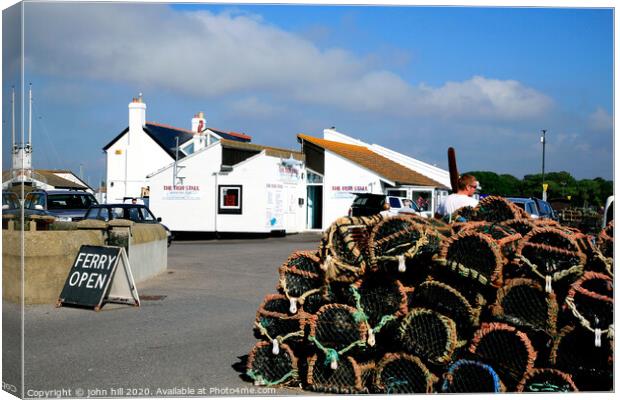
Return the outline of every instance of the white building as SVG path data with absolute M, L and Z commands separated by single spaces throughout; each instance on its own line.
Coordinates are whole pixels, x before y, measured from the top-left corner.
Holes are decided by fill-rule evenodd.
M 108 203 L 121 202 L 127 197 L 142 197 L 148 194 L 147 175 L 177 160 L 185 157 L 198 149 L 223 138 L 235 141 L 250 142 L 252 138 L 244 134 L 232 132 L 225 132 L 211 128 L 207 128 L 203 113 L 196 114 L 192 120 L 192 131 L 146 121 L 146 106 L 141 96 L 133 99 L 129 106 L 129 125 L 115 138 L 102 149 L 106 152 L 106 190 Z
M 306 159 L 307 179 L 307 229 L 324 229 L 336 219 L 347 214 L 356 193 L 377 193 L 409 198 L 424 206 L 427 211 L 434 213 L 440 201 L 447 195 L 450 184 L 449 172 L 375 144 L 368 144 L 331 129 L 325 129 L 323 139 L 301 134 L 297 135 Z
M 277 231 L 289 233 L 302 231 L 305 227 L 305 170 L 303 166 L 303 154 L 295 151 L 221 139 L 166 167 L 148 176 L 150 189 L 149 207 L 174 231 L 221 232 L 243 232 L 266 233 Z M 175 178 L 175 170 L 183 171 L 184 179 Z

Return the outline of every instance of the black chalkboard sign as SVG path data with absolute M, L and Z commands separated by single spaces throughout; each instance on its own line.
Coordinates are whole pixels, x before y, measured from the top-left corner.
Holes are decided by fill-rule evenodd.
M 97 311 L 107 302 L 113 302 L 127 304 L 139 305 L 139 300 L 125 251 L 123 247 L 82 245 L 73 263 L 58 301 L 57 306 L 76 306 L 88 308 L 92 308 Z

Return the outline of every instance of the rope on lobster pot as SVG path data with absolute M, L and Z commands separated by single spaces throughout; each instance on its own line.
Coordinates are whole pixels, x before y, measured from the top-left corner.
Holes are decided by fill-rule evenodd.
M 529 267 L 532 272 L 538 277 L 545 281 L 545 291 L 548 293 L 552 293 L 553 290 L 552 285 L 553 282 L 556 282 L 570 275 L 575 274 L 579 274 L 583 272 L 583 266 L 579 265 L 575 265 L 563 270 L 558 271 L 551 274 L 544 274 L 540 272 L 539 267 L 524 256 L 521 255 L 516 258 L 522 262 Z

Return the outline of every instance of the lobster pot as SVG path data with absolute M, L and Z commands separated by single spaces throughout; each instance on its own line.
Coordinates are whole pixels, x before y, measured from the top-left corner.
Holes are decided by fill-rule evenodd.
M 471 231 L 481 233 L 488 235 L 499 245 L 502 255 L 508 260 L 512 260 L 515 256 L 519 241 L 522 239 L 522 235 L 515 230 L 505 225 L 480 221 L 481 222 L 471 222 L 466 224 L 460 231 Z
M 484 221 L 492 223 L 496 223 L 523 217 L 525 213 L 518 207 L 508 200 L 500 196 L 487 196 L 479 201 L 477 205 L 474 209 L 474 220 L 479 221 Z
M 517 392 L 577 392 L 578 390 L 570 375 L 559 370 L 548 368 L 535 368 L 527 373 L 517 387 Z
M 314 276 L 320 276 L 322 273 L 321 267 L 321 262 L 317 251 L 309 250 L 302 251 L 296 251 L 292 253 L 282 266 L 287 267 L 291 270 L 297 272 L 303 272 L 311 274 Z
M 387 319 L 393 319 L 406 315 L 408 310 L 407 303 L 407 293 L 405 288 L 399 280 L 386 279 L 379 275 L 370 275 L 365 279 L 350 286 L 350 290 L 357 309 L 363 312 L 366 320 L 370 327 L 374 328 Z
M 364 274 L 369 260 L 367 250 L 370 231 L 375 224 L 382 219 L 379 215 L 372 217 L 347 217 L 339 218 L 328 227 L 323 236 L 319 250 L 324 277 L 327 282 L 334 281 L 352 283 Z
M 442 220 L 434 218 L 428 218 L 415 214 L 406 214 L 402 216 L 404 216 L 419 224 L 421 224 L 435 231 L 438 235 L 447 237 L 451 236 L 451 225 Z
M 404 274 L 409 270 L 409 275 L 416 275 L 424 279 L 427 273 L 426 269 L 430 264 L 431 257 L 438 252 L 440 241 L 440 236 L 436 231 L 414 221 L 410 218 L 403 216 L 397 216 L 384 219 L 375 225 L 370 235 L 369 250 L 370 258 L 373 271 L 390 274 Z
M 561 330 L 554 344 L 551 355 L 551 363 L 556 368 L 571 375 L 574 382 L 580 391 L 609 391 L 613 389 L 613 343 L 606 335 L 602 338 L 600 347 L 596 346 L 592 332 L 580 326 L 567 326 Z
M 508 391 L 514 391 L 524 375 L 534 367 L 534 363 L 537 355 L 529 339 L 526 334 L 509 325 L 502 323 L 484 323 L 479 330 L 475 333 L 470 346 L 470 352 L 476 355 L 484 362 L 488 364 L 497 372 Z
M 267 295 L 259 307 L 256 315 L 255 326 L 255 337 L 271 341 L 276 339 L 280 342 L 287 341 L 300 341 L 303 337 L 304 327 L 309 316 L 308 314 L 302 312 L 298 312 L 294 314 L 290 314 L 290 305 L 289 301 L 284 295 L 278 294 Z
M 361 314 L 354 308 L 350 306 L 339 304 L 328 304 L 321 307 L 315 315 L 311 316 L 310 322 L 310 327 L 309 340 L 314 343 L 317 348 L 327 353 L 340 352 L 340 355 L 347 351 L 354 351 L 357 346 L 364 346 L 367 339 L 367 325 L 360 316 Z
M 321 307 L 326 304 L 321 291 L 308 294 L 301 305 L 302 311 L 307 314 L 316 314 Z
M 499 247 L 492 238 L 487 235 L 481 233 L 469 231 L 465 231 L 457 234 L 448 239 L 443 241 L 437 262 L 438 267 L 447 269 L 461 278 L 473 283 L 477 286 L 486 288 L 487 290 L 491 287 L 500 287 L 502 284 L 502 270 L 505 260 L 500 251 Z
M 558 306 L 553 292 L 549 293 L 534 280 L 520 278 L 507 281 L 505 286 L 498 290 L 496 303 L 491 306 L 492 314 L 496 319 L 509 323 L 527 333 L 534 346 L 539 353 L 539 359 L 547 359 L 549 355 L 543 356 L 541 352 L 546 351 L 548 343 L 555 337 L 558 314 Z
M 398 339 L 402 348 L 405 352 L 415 354 L 419 356 L 424 360 L 434 364 L 445 364 L 450 362 L 457 345 L 457 338 L 456 325 L 453 320 L 432 310 L 421 308 L 413 308 L 403 319 L 399 327 L 399 335 Z
M 505 392 L 505 388 L 497 374 L 491 366 L 478 361 L 472 360 L 461 359 L 452 364 L 444 375 L 441 390 L 444 393 L 492 393 Z
M 311 294 L 320 292 L 322 284 L 322 279 L 317 273 L 304 271 L 284 265 L 279 268 L 279 281 L 278 290 L 285 295 L 289 302 L 290 313 L 294 314 Z
M 539 280 L 543 284 L 552 286 L 560 302 L 563 301 L 569 283 L 583 273 L 583 266 L 586 261 L 586 257 L 573 237 L 569 234 L 557 228 L 536 227 L 522 239 L 517 250 L 517 258 L 521 261 L 520 266 L 523 277 L 528 277 Z
M 602 337 L 602 331 L 608 332 L 613 324 L 613 282 L 612 278 L 605 274 L 589 271 L 572 284 L 565 300 L 564 309 L 571 318 L 572 324 L 579 324 L 594 330 L 599 329 Z
M 429 371 L 429 370 L 419 358 L 405 353 L 386 353 L 376 366 L 374 374 L 374 387 L 376 392 L 389 394 L 400 393 L 404 394 L 419 393 L 433 393 L 433 387 L 439 379 Z
M 613 236 L 614 226 L 614 221 L 612 220 L 599 234 L 597 238 L 597 244 L 603 256 L 609 258 L 613 258 L 613 246 L 614 240 Z
M 533 222 L 534 220 L 527 218 L 517 218 L 508 220 L 502 222 L 501 225 L 509 228 L 515 231 L 523 237 L 530 233 L 532 229 L 536 227 Z
M 357 362 L 353 357 L 347 356 L 341 358 L 336 369 L 332 369 L 330 365 L 330 361 L 320 354 L 316 354 L 308 357 L 307 385 L 310 390 L 318 392 L 323 392 L 341 394 L 346 394 L 369 393 L 368 384 L 374 369 L 374 363 L 372 362 L 362 364 Z
M 298 380 L 297 359 L 289 347 L 285 343 L 280 346 L 278 354 L 274 354 L 271 342 L 263 341 L 256 344 L 249 354 L 248 358 L 246 375 L 252 379 L 256 385 L 263 385 L 270 386 L 288 384 Z
M 448 317 L 455 322 L 459 341 L 468 340 L 473 332 L 474 328 L 478 326 L 482 305 L 479 303 L 480 299 L 472 304 L 460 291 L 445 283 L 430 279 L 421 284 L 412 292 L 410 300 L 410 307 L 423 308 L 430 309 Z

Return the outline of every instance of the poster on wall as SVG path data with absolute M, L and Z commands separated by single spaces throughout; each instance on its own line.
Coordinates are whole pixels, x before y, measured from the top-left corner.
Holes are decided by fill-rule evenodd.
M 201 200 L 202 196 L 202 193 L 199 185 L 163 185 L 163 200 Z
M 285 207 L 284 202 L 284 185 L 280 184 L 266 184 L 266 226 L 272 229 L 277 229 L 282 228 Z

